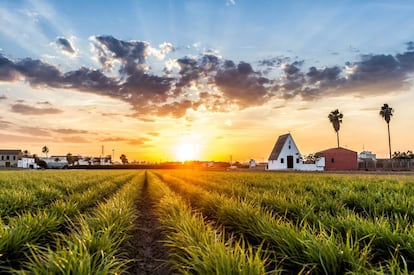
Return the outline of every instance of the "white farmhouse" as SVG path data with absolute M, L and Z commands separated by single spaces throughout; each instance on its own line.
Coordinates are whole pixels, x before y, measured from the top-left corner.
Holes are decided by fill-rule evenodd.
M 325 164 L 325 158 L 319 158 L 313 163 L 309 164 L 303 162 L 301 154 L 290 133 L 279 136 L 279 137 L 269 157 L 268 162 L 267 170 L 292 170 L 315 171 L 323 171 Z

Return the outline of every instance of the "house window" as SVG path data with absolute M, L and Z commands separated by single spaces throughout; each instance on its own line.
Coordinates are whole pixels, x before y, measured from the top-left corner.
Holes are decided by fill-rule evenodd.
M 10 160 L 10 156 L 6 156 L 6 160 Z
M 284 158 L 282 158 L 280 159 L 281 163 L 284 163 Z
M 291 149 L 291 145 L 289 145 L 288 148 Z
M 296 161 L 297 164 L 299 164 L 299 158 L 297 158 Z
M 1 160 L 4 160 L 4 156 L 1 156 Z
M 16 156 L 13 156 L 13 160 L 16 160 Z
M 331 158 L 331 163 L 334 163 L 335 162 L 334 158 Z

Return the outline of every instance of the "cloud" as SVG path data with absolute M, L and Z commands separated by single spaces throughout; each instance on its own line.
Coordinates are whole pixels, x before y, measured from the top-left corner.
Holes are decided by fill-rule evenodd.
M 7 58 L 0 54 L 0 81 L 13 81 L 17 79 L 18 73 L 15 69 L 14 67 L 14 63 Z
M 59 129 L 50 129 L 51 131 L 62 134 L 89 134 L 92 133 L 86 130 L 72 129 L 66 128 L 63 128 Z
M 13 112 L 22 114 L 27 115 L 39 115 L 54 114 L 58 114 L 63 112 L 64 111 L 54 108 L 40 108 L 20 103 L 16 103 L 11 105 L 11 111 Z
M 100 64 L 101 63 L 104 68 L 108 68 L 112 67 L 114 60 L 121 62 L 122 66 L 121 65 L 120 73 L 131 75 L 138 71 L 145 71 L 146 67 L 144 66 L 146 58 L 149 55 L 150 47 L 149 43 L 142 41 L 138 41 L 134 40 L 130 41 L 125 41 L 117 39 L 111 36 L 94 36 L 90 38 L 94 43 L 94 45 L 98 51 Z
M 63 52 L 71 55 L 75 55 L 76 53 L 76 51 L 74 47 L 72 42 L 67 39 L 63 37 L 57 37 L 56 41 L 55 42 L 56 46 L 62 50 Z
M 36 136 L 42 136 L 46 137 L 50 136 L 50 133 L 46 129 L 37 127 L 25 126 L 23 126 L 19 128 L 19 132 L 22 134 L 26 134 Z
M 131 139 L 129 140 L 128 144 L 133 145 L 140 145 L 144 144 L 151 139 L 147 138 L 148 137 L 139 137 L 141 138 Z
M 119 137 L 107 137 L 109 138 L 104 138 L 99 141 L 104 142 L 117 142 L 129 140 L 127 138 Z
M 0 120 L 0 125 L 1 129 L 5 129 L 10 127 L 12 124 L 11 122 L 1 119 Z
M 43 62 L 39 60 L 34 60 L 30 58 L 26 58 L 19 61 L 14 64 L 14 69 L 26 78 L 24 79 L 29 82 L 33 86 L 40 86 L 44 85 L 54 87 L 60 87 L 62 84 L 61 72 L 57 68 L 52 65 Z
M 414 42 L 407 42 L 407 51 L 396 54 L 377 54 L 361 55 L 359 59 L 331 66 L 317 66 L 296 58 L 277 56 L 255 62 L 238 62 L 224 59 L 213 51 L 167 60 L 165 67 L 156 72 L 147 64 L 149 56 L 163 57 L 176 50 L 171 43 L 166 42 L 154 48 L 148 42 L 136 40 L 125 41 L 109 36 L 93 36 L 91 39 L 102 68 L 91 68 L 83 67 L 65 72 L 53 65 L 42 61 L 29 58 L 14 61 L 0 54 L 0 81 L 10 81 L 24 80 L 34 87 L 46 87 L 70 89 L 111 97 L 129 103 L 133 112 L 130 116 L 146 121 L 153 121 L 153 117 L 183 117 L 191 110 L 200 109 L 216 112 L 225 112 L 263 105 L 275 98 L 290 100 L 297 97 L 306 101 L 348 94 L 363 96 L 371 94 L 383 94 L 406 88 L 410 74 L 414 73 Z M 48 102 L 39 102 L 38 106 L 31 106 L 23 102 L 12 104 L 12 111 L 27 114 L 60 113 Z M 59 43 L 65 45 L 63 37 Z
M 158 132 L 147 132 L 146 134 L 151 136 L 155 136 L 153 137 L 158 136 L 161 134 Z
M 91 141 L 83 137 L 75 136 L 68 136 L 66 137 L 62 137 L 61 140 L 62 141 L 69 143 L 88 143 Z
M 269 95 L 265 85 L 270 82 L 267 78 L 263 77 L 258 73 L 253 71 L 252 67 L 249 63 L 241 62 L 236 66 L 233 62 L 228 61 L 223 68 L 218 71 L 215 77 L 215 83 L 222 92 L 227 105 L 229 102 L 234 103 L 243 108 L 251 106 L 264 104 Z

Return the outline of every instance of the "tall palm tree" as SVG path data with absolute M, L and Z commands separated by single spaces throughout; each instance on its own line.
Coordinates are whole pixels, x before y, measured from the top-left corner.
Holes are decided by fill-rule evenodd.
M 42 153 L 46 153 L 45 154 L 47 158 L 48 151 L 49 153 L 49 148 L 45 145 L 46 146 L 42 147 Z
M 340 123 L 342 123 L 343 114 L 337 109 L 333 111 L 328 115 L 329 120 L 332 124 L 335 131 L 337 135 L 337 146 L 339 149 L 339 137 Z
M 388 104 L 384 104 L 381 108 L 380 112 L 379 113 L 384 119 L 386 121 L 388 130 L 388 134 L 389 152 L 389 156 L 390 160 L 392 158 L 391 151 L 390 131 L 389 123 L 394 111 Z

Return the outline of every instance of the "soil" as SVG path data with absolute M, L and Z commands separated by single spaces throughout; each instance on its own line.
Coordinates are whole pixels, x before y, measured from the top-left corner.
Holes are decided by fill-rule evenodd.
M 155 275 L 176 274 L 173 270 L 172 266 L 168 261 L 168 248 L 163 245 L 165 238 L 160 228 L 160 224 L 155 212 L 155 203 L 149 194 L 147 188 L 148 184 L 145 182 L 141 191 L 142 196 L 136 205 L 139 216 L 136 221 L 137 225 L 132 233 L 132 238 L 127 241 L 126 247 L 128 255 L 130 259 L 136 259 L 129 266 L 128 273 L 144 275 L 148 274 Z

